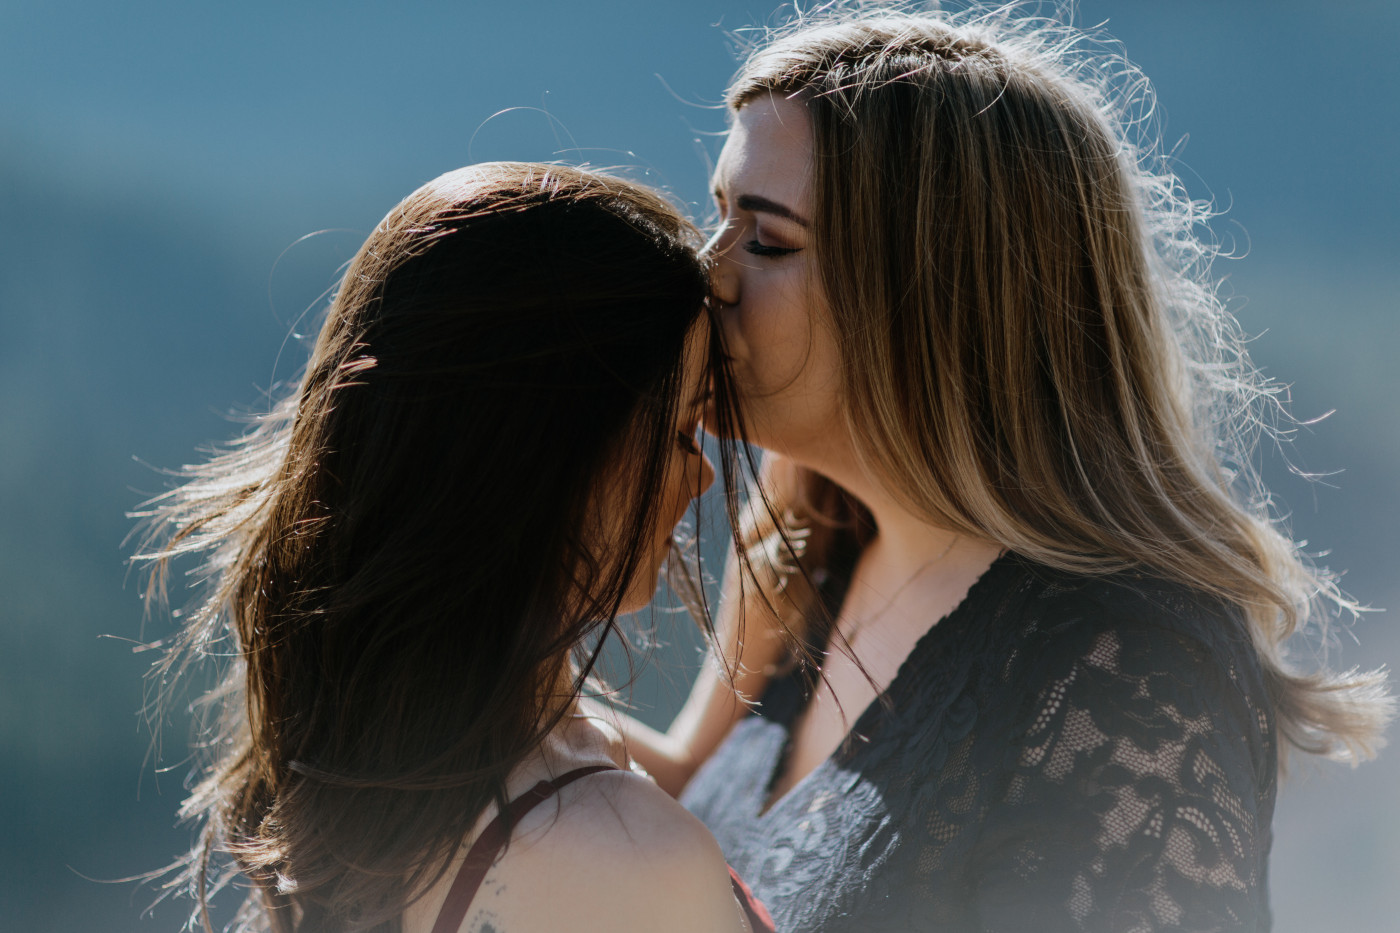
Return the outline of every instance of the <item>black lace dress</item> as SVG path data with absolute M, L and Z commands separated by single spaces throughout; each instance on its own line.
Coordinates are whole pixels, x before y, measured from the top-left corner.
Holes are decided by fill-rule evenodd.
M 1266 872 L 1276 785 L 1276 739 L 1260 668 L 1239 613 L 1185 588 L 1130 574 L 1093 578 L 1055 572 L 1007 554 L 991 566 L 959 607 L 922 637 L 885 693 L 854 722 L 855 738 L 775 802 L 768 798 L 806 689 L 796 674 L 773 681 L 758 712 L 741 721 L 686 788 L 681 800 L 714 831 L 729 862 L 771 911 L 780 933 L 880 931 L 1113 931 L 1261 931 L 1270 929 Z

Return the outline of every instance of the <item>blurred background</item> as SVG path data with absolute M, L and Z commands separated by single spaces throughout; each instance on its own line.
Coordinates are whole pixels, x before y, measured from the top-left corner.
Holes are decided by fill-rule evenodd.
M 264 409 L 270 386 L 295 376 L 321 295 L 376 221 L 403 195 L 444 170 L 482 159 L 559 159 L 617 166 L 670 191 L 698 217 L 708 213 L 706 176 L 725 121 L 715 105 L 735 64 L 729 31 L 781 15 L 767 0 L 332 3 L 0 1 L 0 636 L 0 929 L 20 931 L 154 931 L 180 928 L 189 903 L 147 909 L 157 889 L 110 881 L 161 867 L 190 843 L 174 816 L 184 791 L 188 732 L 181 709 L 153 728 L 143 715 L 150 657 L 132 646 L 169 632 L 168 618 L 143 619 L 138 574 L 127 571 L 129 512 L 169 483 L 160 471 L 192 461 L 198 446 L 236 434 L 229 412 Z M 1156 83 L 1165 137 L 1189 191 L 1228 210 L 1213 227 L 1241 258 L 1219 263 L 1226 290 L 1265 370 L 1291 387 L 1294 414 L 1317 422 L 1264 464 L 1296 534 L 1346 574 L 1346 589 L 1372 607 L 1400 607 L 1400 510 L 1399 319 L 1400 5 L 1380 0 L 1240 2 L 1084 0 L 1073 15 L 1080 26 L 1104 24 Z M 1400 748 L 1355 771 L 1327 763 L 1297 766 L 1279 802 L 1271 884 L 1278 932 L 1394 930 L 1400 911 Z M 679 703 L 699 657 L 685 621 L 658 614 L 654 665 L 636 684 L 640 715 L 663 726 Z M 1330 650 L 1345 664 L 1396 666 L 1400 645 L 1392 615 L 1373 612 L 1337 636 Z M 1288 463 L 1326 478 L 1311 483 L 1290 472 Z

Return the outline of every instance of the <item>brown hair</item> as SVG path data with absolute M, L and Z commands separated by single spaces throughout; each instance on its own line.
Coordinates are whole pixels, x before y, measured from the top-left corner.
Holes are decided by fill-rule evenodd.
M 1287 659 L 1283 644 L 1303 622 L 1353 607 L 1328 574 L 1309 565 L 1269 512 L 1250 450 L 1272 419 L 1284 417 L 1272 388 L 1249 362 L 1234 320 L 1217 298 L 1208 268 L 1215 252 L 1198 234 L 1206 207 L 1189 199 L 1157 153 L 1142 114 L 1151 113 L 1149 85 L 1125 61 L 1095 52 L 1088 36 L 1004 9 L 952 18 L 867 8 L 863 4 L 826 4 L 755 47 L 727 92 L 734 111 L 769 93 L 801 101 L 810 115 L 814 141 L 812 248 L 842 356 L 844 410 L 858 447 L 913 513 L 1058 568 L 1094 574 L 1139 567 L 1240 605 L 1266 673 L 1285 746 L 1342 757 L 1369 757 L 1393 708 L 1382 673 L 1302 671 Z M 831 527 L 810 519 L 841 502 L 827 480 L 806 476 L 811 562 Z
M 355 256 L 332 302 L 303 378 L 290 397 L 227 453 L 186 471 L 186 484 L 156 501 L 145 560 L 153 562 L 152 592 L 159 593 L 171 560 L 203 553 L 209 591 L 156 672 L 163 679 L 201 656 L 228 656 L 223 684 L 208 696 L 221 716 L 207 744 L 214 759 L 182 811 L 203 829 L 182 877 L 194 885 L 208 927 L 206 880 L 212 856 L 225 852 L 254 885 L 240 916 L 244 928 L 280 931 L 396 929 L 405 904 L 438 878 L 489 802 L 505 803 L 506 777 L 563 715 L 570 697 L 557 695 L 561 676 L 580 692 L 658 527 L 662 484 L 674 453 L 686 342 L 703 316 L 708 284 L 696 230 L 658 195 L 612 177 L 557 165 L 499 163 L 465 167 L 426 184 L 389 213 Z M 603 485 L 631 493 L 608 520 L 622 531 L 603 554 L 585 532 Z M 711 378 L 723 388 L 729 378 L 710 344 Z

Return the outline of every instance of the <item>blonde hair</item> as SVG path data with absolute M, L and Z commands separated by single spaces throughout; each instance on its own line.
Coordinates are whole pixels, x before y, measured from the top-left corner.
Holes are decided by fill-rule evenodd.
M 1217 251 L 1201 235 L 1210 206 L 1188 199 L 1148 131 L 1153 98 L 1144 77 L 1120 58 L 1095 52 L 1090 36 L 1007 8 L 952 17 L 837 3 L 771 34 L 751 52 L 727 93 L 733 111 L 768 93 L 803 102 L 812 120 L 814 151 L 812 248 L 841 355 L 848 428 L 909 510 L 943 527 L 995 541 L 1045 565 L 1094 575 L 1136 567 L 1227 599 L 1245 612 L 1287 746 L 1354 761 L 1373 755 L 1393 708 L 1383 672 L 1304 670 L 1290 660 L 1284 644 L 1303 624 L 1355 609 L 1328 573 L 1311 566 L 1272 516 L 1250 452 L 1283 413 L 1273 388 L 1249 362 L 1237 324 L 1216 294 L 1209 266 Z M 813 475 L 806 491 L 832 503 L 832 491 Z M 812 528 L 810 559 L 828 529 Z

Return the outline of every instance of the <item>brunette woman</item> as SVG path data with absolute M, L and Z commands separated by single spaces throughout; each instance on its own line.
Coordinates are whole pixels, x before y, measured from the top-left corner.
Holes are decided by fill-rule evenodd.
M 1142 77 L 1069 30 L 1002 12 L 954 19 L 839 4 L 772 36 L 751 54 L 727 93 L 732 127 L 713 180 L 720 217 L 715 285 L 750 439 L 766 448 L 766 499 L 745 533 L 763 586 L 744 590 L 732 573 L 722 633 L 755 716 L 708 669 L 669 735 L 632 728 L 635 754 L 707 824 L 785 932 L 1267 930 L 1267 863 L 1278 763 L 1289 749 L 1352 759 L 1370 754 L 1391 708 L 1382 675 L 1308 668 L 1290 659 L 1284 643 L 1302 625 L 1346 607 L 1330 577 L 1309 565 L 1270 514 L 1249 447 L 1273 404 L 1209 278 L 1210 248 L 1197 238 L 1202 215 L 1151 147 L 1128 133 L 1144 103 Z M 802 637 L 785 644 L 781 621 Z
M 389 212 L 346 271 L 299 384 L 286 402 L 226 453 L 199 467 L 153 511 L 156 568 L 189 554 L 205 555 L 209 597 L 190 617 L 162 675 L 204 655 L 228 658 L 224 682 L 205 699 L 220 710 L 207 771 L 183 810 L 202 830 L 185 872 L 203 907 L 223 859 L 251 885 L 239 928 L 278 931 L 711 931 L 767 928 L 702 825 L 648 779 L 632 772 L 615 736 L 579 714 L 577 701 L 618 615 L 646 605 L 686 506 L 714 477 L 694 438 L 711 385 L 723 396 L 728 378 L 704 309 L 709 284 L 694 229 L 656 194 L 614 178 L 560 166 L 504 163 L 465 167 L 428 183 Z

